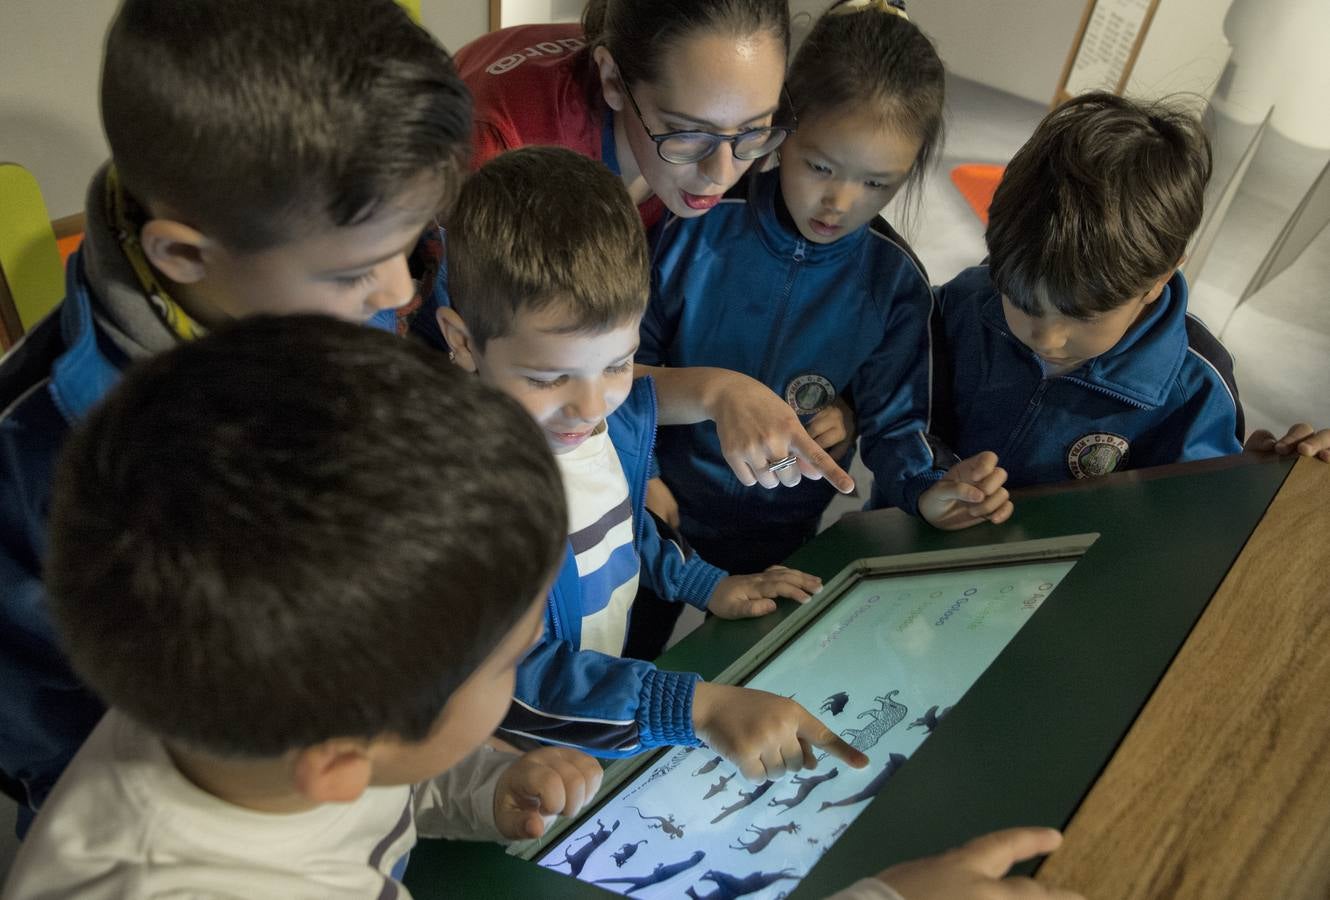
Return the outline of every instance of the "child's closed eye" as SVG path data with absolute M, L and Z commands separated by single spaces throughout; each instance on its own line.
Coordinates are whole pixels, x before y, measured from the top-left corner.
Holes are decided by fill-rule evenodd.
M 606 374 L 613 375 L 619 375 L 631 370 L 633 367 L 633 362 L 631 359 L 622 363 L 607 367 L 605 370 Z
M 334 282 L 339 286 L 346 289 L 352 289 L 366 285 L 374 279 L 374 270 L 369 270 L 362 273 L 351 275 L 339 275 L 334 278 Z
M 568 375 L 561 375 L 551 379 L 542 379 L 525 375 L 525 380 L 532 386 L 538 389 L 552 389 L 563 385 L 568 379 Z
M 827 165 L 811 160 L 805 160 L 806 165 L 814 172 L 820 175 L 828 176 L 832 173 L 832 169 Z

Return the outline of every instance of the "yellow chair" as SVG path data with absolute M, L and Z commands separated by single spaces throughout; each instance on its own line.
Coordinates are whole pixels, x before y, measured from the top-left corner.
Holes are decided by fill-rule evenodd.
M 63 269 L 55 235 L 37 182 L 27 170 L 16 164 L 0 162 L 0 348 L 6 349 L 57 305 L 64 293 Z
M 421 20 L 421 0 L 398 0 L 399 4 L 407 10 L 413 20 L 419 23 Z

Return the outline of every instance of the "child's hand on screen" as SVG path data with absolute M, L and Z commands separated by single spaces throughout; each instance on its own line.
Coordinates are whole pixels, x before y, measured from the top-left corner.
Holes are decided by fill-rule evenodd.
M 821 580 L 807 573 L 777 565 L 757 574 L 728 576 L 718 583 L 708 602 L 707 610 L 724 619 L 735 619 L 757 617 L 773 612 L 777 607 L 776 598 L 784 597 L 804 604 L 821 586 Z
M 1008 473 L 997 465 L 998 459 L 995 453 L 984 451 L 953 465 L 942 478 L 922 493 L 918 503 L 920 516 L 937 528 L 944 530 L 959 530 L 987 521 L 998 524 L 1009 519 L 1014 509 L 1004 486 Z
M 768 692 L 733 686 L 698 682 L 693 701 L 693 721 L 696 734 L 712 748 L 736 766 L 745 779 L 755 783 L 782 778 L 785 774 L 816 766 L 815 748 L 822 749 L 856 769 L 866 767 L 868 758 L 843 740 L 797 702 Z
M 571 749 L 547 747 L 524 754 L 500 775 L 494 798 L 494 818 L 499 832 L 511 841 L 537 838 L 544 834 L 549 816 L 573 816 L 598 792 L 603 774 L 600 764 L 585 754 Z
M 941 854 L 892 866 L 875 876 L 907 900 L 1040 900 L 1083 900 L 1080 895 L 1070 891 L 1046 886 L 1027 878 L 1002 878 L 1012 865 L 1023 860 L 1052 852 L 1062 843 L 1060 832 L 1047 828 L 1012 828 L 978 837 L 955 849 Z

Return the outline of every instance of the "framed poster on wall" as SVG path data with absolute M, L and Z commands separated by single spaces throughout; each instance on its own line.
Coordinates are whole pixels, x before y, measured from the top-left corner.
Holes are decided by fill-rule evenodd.
M 1093 90 L 1103 90 L 1121 94 L 1127 84 L 1161 0 L 1088 0 L 1076 35 L 1066 61 L 1052 102 L 1055 106 L 1076 95 Z

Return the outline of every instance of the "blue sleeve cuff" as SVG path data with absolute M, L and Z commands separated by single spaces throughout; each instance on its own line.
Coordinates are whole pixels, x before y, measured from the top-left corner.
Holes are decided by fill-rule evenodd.
M 919 516 L 918 506 L 919 499 L 923 492 L 942 479 L 945 473 L 943 469 L 932 469 L 910 478 L 901 484 L 900 508 L 913 516 Z
M 695 734 L 692 719 L 692 709 L 695 687 L 701 676 L 694 674 L 653 669 L 644 677 L 638 716 L 639 739 L 642 747 L 667 746 L 698 746 L 702 743 Z
M 685 562 L 683 572 L 674 598 L 680 600 L 704 611 L 720 580 L 728 576 L 727 572 L 711 564 L 695 554 Z

